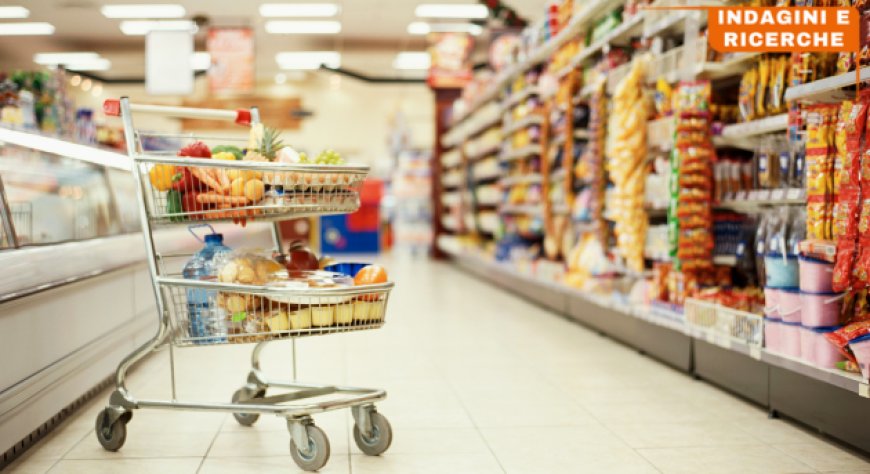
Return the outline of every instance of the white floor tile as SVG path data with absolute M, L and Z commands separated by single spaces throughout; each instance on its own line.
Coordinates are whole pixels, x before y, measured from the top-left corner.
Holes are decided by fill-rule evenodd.
M 814 469 L 770 446 L 745 445 L 737 446 L 693 447 L 641 449 L 637 451 L 664 474 L 694 474 L 702 472 L 706 474 L 731 474 L 735 473 L 752 474 L 781 474 L 813 473 Z

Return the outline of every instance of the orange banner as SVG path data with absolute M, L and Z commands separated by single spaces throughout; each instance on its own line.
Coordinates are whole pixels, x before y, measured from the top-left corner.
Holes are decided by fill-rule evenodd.
M 859 35 L 859 14 L 855 8 L 841 7 L 709 7 L 708 12 L 708 38 L 710 46 L 720 52 L 835 52 L 858 51 L 860 46 Z

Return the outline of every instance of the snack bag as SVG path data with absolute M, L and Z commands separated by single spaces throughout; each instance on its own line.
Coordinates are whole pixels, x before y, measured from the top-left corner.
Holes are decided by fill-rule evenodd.
M 832 279 L 832 289 L 836 292 L 841 292 L 845 291 L 850 287 L 853 263 L 855 255 L 855 243 L 851 241 L 838 242 L 836 260 L 834 267 Z
M 742 77 L 739 89 L 738 106 L 742 120 L 747 121 L 753 120 L 756 116 L 755 97 L 758 80 L 758 72 L 756 68 L 752 68 L 744 73 Z
M 755 96 L 755 117 L 762 117 L 767 115 L 766 104 L 767 95 L 766 94 L 770 77 L 770 60 L 766 57 L 763 56 L 758 63 L 758 73 Z

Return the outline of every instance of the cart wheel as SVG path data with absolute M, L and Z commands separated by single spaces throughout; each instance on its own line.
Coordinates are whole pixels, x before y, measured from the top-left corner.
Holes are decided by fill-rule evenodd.
M 386 417 L 377 412 L 372 411 L 369 416 L 370 416 L 372 427 L 372 436 L 368 437 L 364 436 L 358 426 L 354 425 L 353 433 L 356 444 L 363 453 L 370 456 L 376 456 L 381 454 L 387 450 L 390 446 L 392 441 L 392 431 L 391 426 Z
M 309 451 L 306 455 L 298 450 L 295 440 L 291 438 L 290 445 L 290 449 L 291 455 L 296 464 L 302 469 L 306 471 L 316 471 L 323 467 L 327 462 L 330 456 L 330 445 L 327 437 L 324 431 L 315 425 L 311 424 L 306 427 Z
M 126 438 L 126 423 L 132 418 L 132 412 L 126 412 L 119 418 L 112 423 L 108 423 L 111 417 L 108 407 L 98 414 L 96 419 L 95 430 L 97 438 L 104 449 L 112 452 L 117 451 L 124 445 Z
M 232 397 L 232 403 L 235 403 L 252 400 L 265 397 L 266 389 L 260 389 L 252 396 L 249 395 L 249 389 L 243 387 L 235 392 Z M 259 418 L 260 415 L 256 413 L 233 413 L 234 417 L 239 424 L 243 426 L 253 426 Z

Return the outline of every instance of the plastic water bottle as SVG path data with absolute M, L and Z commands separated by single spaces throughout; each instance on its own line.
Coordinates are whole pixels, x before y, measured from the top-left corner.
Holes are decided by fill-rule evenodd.
M 187 299 L 189 326 L 189 337 L 198 338 L 195 342 L 200 344 L 219 343 L 227 340 L 227 330 L 224 312 L 216 306 L 217 292 L 198 288 L 189 288 L 187 292 Z M 182 273 L 183 277 L 187 279 L 204 280 L 215 280 L 218 268 L 214 263 L 225 260 L 224 256 L 232 250 L 223 244 L 223 235 L 213 233 L 205 236 L 205 246 L 190 259 L 185 266 Z

